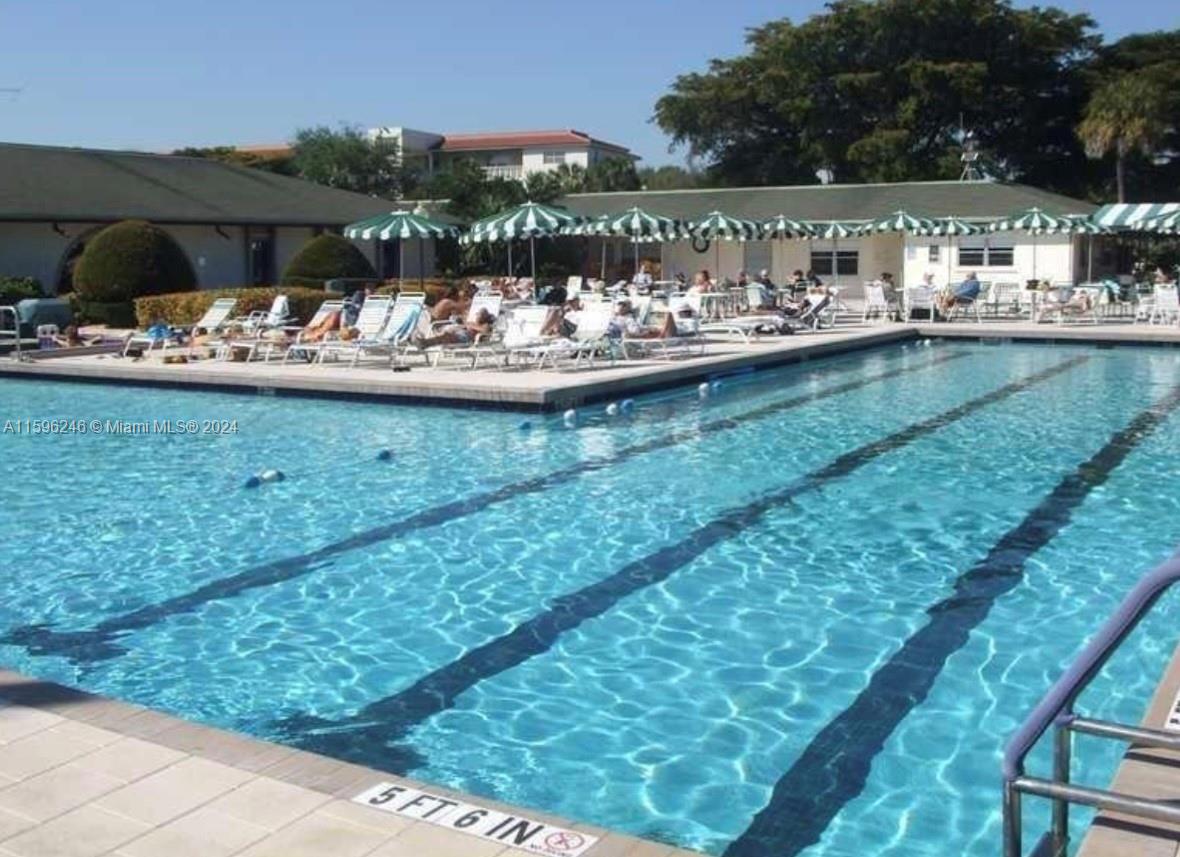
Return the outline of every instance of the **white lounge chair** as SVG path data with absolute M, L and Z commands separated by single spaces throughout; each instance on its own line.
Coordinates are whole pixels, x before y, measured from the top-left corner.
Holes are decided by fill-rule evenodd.
M 884 320 L 898 311 L 895 301 L 885 295 L 884 286 L 879 282 L 866 282 L 864 286 L 865 292 L 865 301 L 862 321 L 866 322 L 871 318 L 876 318 Z
M 226 325 L 237 302 L 236 298 L 220 298 L 215 300 L 196 323 L 190 327 L 190 337 L 198 329 L 203 329 L 210 333 L 218 332 Z M 178 344 L 180 333 L 175 331 L 173 335 L 165 338 L 151 337 L 144 333 L 137 333 L 128 338 L 123 349 L 123 356 L 127 356 L 130 349 L 135 346 L 142 346 L 145 354 L 151 350 L 153 346 L 159 345 L 161 351 Z
M 474 362 L 478 365 L 479 356 L 487 355 L 498 359 L 502 359 L 505 365 L 510 365 L 515 359 L 527 364 L 531 358 L 537 358 L 557 337 L 545 336 L 542 332 L 554 308 L 543 304 L 515 307 L 506 318 L 503 338 L 497 343 L 491 343 L 485 346 L 475 346 L 479 353 Z
M 481 335 L 475 342 L 464 344 L 436 345 L 425 348 L 420 347 L 407 336 L 399 345 L 399 353 L 395 357 L 395 361 L 413 354 L 421 355 L 426 362 L 437 367 L 444 358 L 462 358 L 474 367 L 477 361 L 480 348 L 486 348 L 490 343 L 490 339 Z M 475 324 L 482 314 L 488 313 L 494 321 L 498 322 L 503 302 L 503 296 L 499 294 L 477 294 L 473 299 L 463 320 L 463 324 Z M 433 322 L 431 326 L 432 334 L 456 322 L 451 319 Z
M 928 313 L 928 317 L 931 322 L 935 319 L 935 308 L 934 291 L 928 286 L 920 285 L 906 287 L 903 293 L 904 317 L 906 322 L 912 321 L 915 311 Z
M 1070 302 L 1073 296 L 1070 292 L 1075 290 L 1058 289 L 1055 293 L 1059 296 L 1053 300 L 1044 299 L 1039 307 L 1034 320 L 1039 323 L 1047 319 L 1054 319 L 1059 324 L 1063 324 L 1067 319 L 1082 320 L 1088 320 L 1096 326 L 1099 322 L 1099 294 L 1089 294 L 1089 307 L 1083 308 Z
M 1180 299 L 1176 285 L 1154 285 L 1153 299 L 1151 312 L 1148 321 L 1152 324 L 1175 324 L 1180 323 Z
M 315 353 L 315 362 L 323 364 L 328 356 L 335 357 L 350 351 L 354 356 L 354 362 L 359 349 L 367 345 L 380 343 L 394 299 L 387 295 L 370 295 L 364 302 L 352 327 L 357 332 L 350 340 L 337 337 L 326 339 L 313 348 L 308 348 Z
M 344 301 L 340 300 L 331 300 L 322 302 L 312 318 L 296 335 L 293 343 L 289 344 L 285 349 L 282 361 L 284 365 L 293 354 L 300 354 L 305 361 L 309 361 L 314 357 L 321 341 L 310 342 L 306 341 L 307 332 L 317 330 L 329 317 L 333 313 L 342 313 Z M 269 349 L 265 359 L 269 362 L 270 352 Z
M 584 361 L 592 367 L 596 353 L 604 351 L 613 365 L 614 359 L 613 345 L 607 336 L 614 316 L 614 307 L 612 303 L 600 302 L 586 305 L 580 315 L 576 329 L 571 337 L 556 340 L 536 350 L 538 368 L 544 368 L 547 363 L 555 368 L 562 359 L 572 360 L 575 368 L 579 368 Z

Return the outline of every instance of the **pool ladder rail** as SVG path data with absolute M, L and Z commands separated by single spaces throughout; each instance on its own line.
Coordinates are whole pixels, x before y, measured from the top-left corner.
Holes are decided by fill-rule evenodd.
M 1023 857 L 1021 812 L 1023 795 L 1039 796 L 1052 801 L 1050 830 L 1041 837 L 1031 854 L 1035 857 L 1064 857 L 1068 844 L 1069 804 L 1078 804 L 1160 822 L 1180 825 L 1180 804 L 1074 784 L 1070 780 L 1073 735 L 1080 734 L 1117 740 L 1140 747 L 1180 750 L 1180 733 L 1120 724 L 1078 716 L 1073 710 L 1076 700 L 1166 590 L 1180 579 L 1180 552 L 1141 579 L 1064 674 L 1057 680 L 1006 745 L 1003 760 L 1003 857 Z M 1051 779 L 1029 776 L 1024 773 L 1024 759 L 1038 741 L 1051 727 L 1053 731 L 1053 758 Z
M 12 306 L 0 305 L 0 348 L 9 343 L 14 345 L 10 356 L 17 361 L 22 359 L 21 345 L 22 341 L 20 334 L 20 319 L 16 308 Z M 11 329 L 5 325 L 10 315 L 13 325 Z

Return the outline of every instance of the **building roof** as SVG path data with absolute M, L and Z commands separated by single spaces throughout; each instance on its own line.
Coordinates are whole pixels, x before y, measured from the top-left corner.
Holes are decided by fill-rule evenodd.
M 0 143 L 0 221 L 110 222 L 134 217 L 162 223 L 338 226 L 398 207 L 394 202 L 318 185 L 302 180 L 207 159 L 132 152 Z
M 967 219 L 994 219 L 1037 206 L 1053 214 L 1090 214 L 1097 207 L 1090 203 L 1024 185 L 993 182 L 941 181 L 881 184 L 845 184 L 572 194 L 559 201 L 576 213 L 593 216 L 638 206 L 658 215 L 681 218 L 694 218 L 716 209 L 736 217 L 767 219 L 782 214 L 797 220 L 860 220 L 884 217 L 901 208 L 914 215 L 933 217 L 954 216 Z
M 466 151 L 551 146 L 594 146 L 615 151 L 621 154 L 629 154 L 629 150 L 625 147 L 599 140 L 583 132 L 571 129 L 567 130 L 555 130 L 443 134 L 443 139 L 438 148 L 444 151 Z

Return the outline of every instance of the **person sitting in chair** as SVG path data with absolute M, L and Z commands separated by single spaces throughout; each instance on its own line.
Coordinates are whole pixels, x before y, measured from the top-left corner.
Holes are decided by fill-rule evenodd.
M 981 284 L 975 272 L 970 272 L 964 280 L 952 289 L 948 290 L 940 299 L 939 309 L 945 315 L 949 314 L 955 305 L 964 305 L 974 303 L 981 291 Z
M 454 323 L 446 326 L 437 335 L 430 337 L 418 337 L 412 341 L 420 348 L 427 348 L 442 344 L 449 344 L 466 345 L 474 343 L 482 336 L 490 333 L 495 323 L 495 318 L 487 309 L 482 309 L 472 322 Z

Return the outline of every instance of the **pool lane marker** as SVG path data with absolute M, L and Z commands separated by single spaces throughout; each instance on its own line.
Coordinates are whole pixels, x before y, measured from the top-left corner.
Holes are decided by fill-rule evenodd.
M 834 461 L 748 503 L 731 509 L 691 531 L 686 537 L 625 565 L 610 576 L 575 591 L 552 599 L 551 606 L 502 635 L 470 650 L 456 660 L 430 672 L 400 692 L 368 704 L 352 716 L 334 721 L 299 713 L 276 722 L 273 727 L 283 741 L 326 755 L 359 761 L 404 775 L 426 763 L 413 747 L 395 743 L 424 721 L 454 705 L 456 699 L 474 686 L 548 651 L 563 634 L 611 610 L 623 599 L 667 579 L 708 550 L 760 523 L 768 512 L 792 503 L 796 498 L 850 474 L 886 454 L 902 448 L 945 427 L 1087 362 L 1090 358 L 1080 355 L 1063 361 L 838 456 Z
M 927 608 L 928 621 L 873 673 L 865 689 L 815 736 L 794 764 L 776 784 L 769 802 L 748 827 L 724 852 L 724 857 L 792 857 L 818 841 L 833 818 L 864 789 L 872 762 L 901 721 L 924 700 L 948 659 L 968 642 L 970 632 L 986 618 L 994 602 L 1022 582 L 1025 563 L 1071 522 L 1072 514 L 1180 404 L 1180 384 L 1110 437 L 1104 446 L 1065 477 L 1018 524 L 1003 535 L 981 560 L 955 580 L 952 594 Z
M 512 483 L 478 495 L 423 510 L 408 517 L 354 535 L 305 554 L 269 562 L 211 582 L 189 592 L 98 623 L 91 630 L 55 631 L 49 624 L 33 624 L 15 628 L 0 637 L 0 644 L 23 646 L 30 654 L 61 656 L 79 663 L 93 663 L 121 656 L 127 651 L 116 643 L 119 635 L 151 626 L 174 615 L 196 611 L 210 602 L 232 598 L 250 590 L 288 581 L 324 568 L 337 556 L 424 529 L 446 524 L 524 495 L 541 492 L 571 481 L 582 475 L 611 467 L 640 455 L 678 445 L 812 403 L 917 372 L 925 371 L 969 355 L 969 351 L 946 353 L 918 365 L 888 370 L 844 383 L 770 403 L 732 417 L 721 418 L 627 447 L 612 455 L 585 461 L 544 475 Z M 822 375 L 842 374 L 862 367 L 855 365 L 828 367 Z M 791 384 L 805 383 L 810 376 L 801 374 Z

